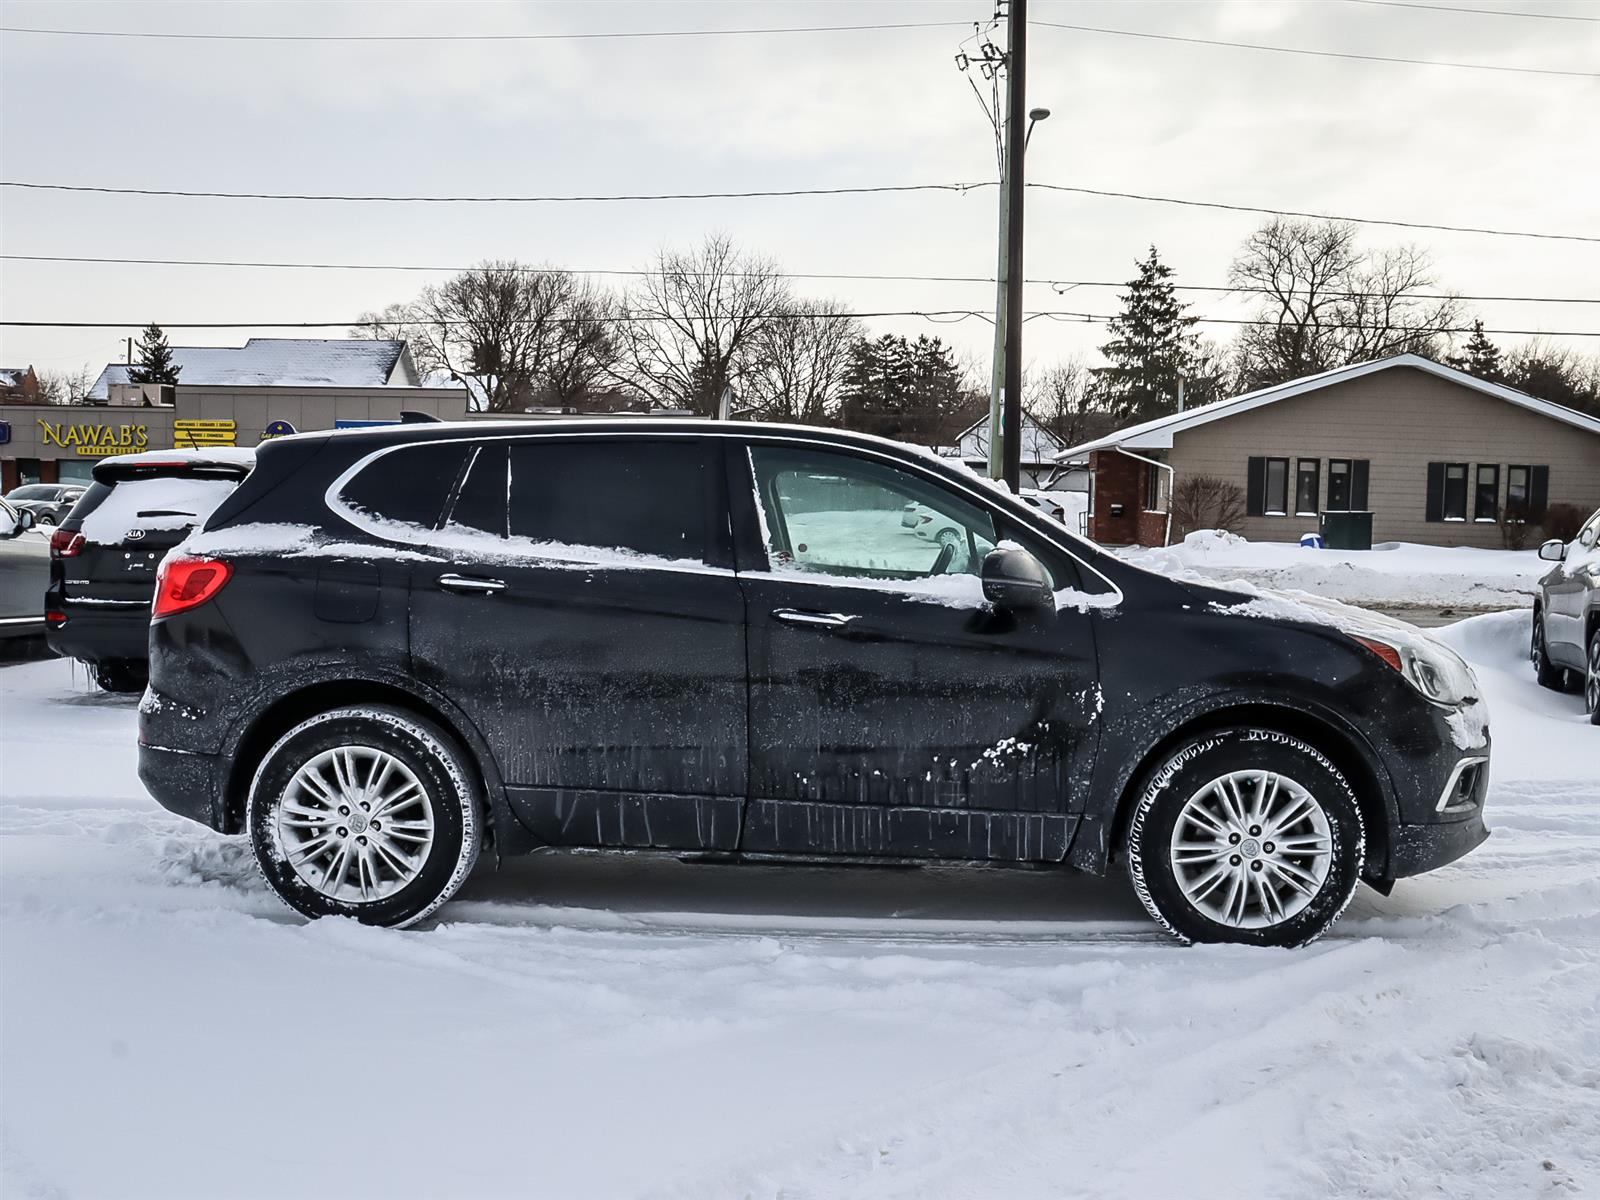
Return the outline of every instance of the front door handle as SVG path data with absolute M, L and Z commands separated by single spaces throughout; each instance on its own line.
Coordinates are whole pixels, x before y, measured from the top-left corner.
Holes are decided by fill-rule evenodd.
M 507 590 L 506 583 L 498 579 L 467 577 L 454 574 L 446 574 L 439 577 L 438 582 L 440 588 L 455 593 L 493 595 Z
M 838 613 L 807 611 L 788 609 L 777 609 L 772 612 L 773 619 L 779 622 L 802 627 L 822 629 L 844 629 L 856 620 L 855 616 Z

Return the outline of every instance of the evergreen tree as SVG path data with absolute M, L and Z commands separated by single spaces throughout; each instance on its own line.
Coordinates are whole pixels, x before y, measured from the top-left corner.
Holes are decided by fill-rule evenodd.
M 919 336 L 914 342 L 901 335 L 888 334 L 874 339 L 858 339 L 852 347 L 842 389 L 839 419 L 845 427 L 892 438 L 930 444 L 943 435 L 949 416 L 962 405 L 961 372 L 950 349 L 937 337 Z
M 1451 366 L 1483 379 L 1496 382 L 1504 381 L 1505 370 L 1500 349 L 1485 335 L 1482 319 L 1476 319 L 1473 324 L 1471 335 L 1462 353 L 1451 357 L 1448 361 Z
M 1171 280 L 1173 270 L 1161 262 L 1153 245 L 1147 258 L 1138 264 L 1139 276 L 1129 282 L 1121 313 L 1108 323 L 1113 339 L 1099 348 L 1111 365 L 1092 369 L 1091 395 L 1097 405 L 1111 412 L 1120 423 L 1140 422 L 1176 411 L 1178 378 L 1195 378 L 1200 354 L 1199 338 L 1191 331 L 1198 319 L 1185 314 L 1187 307 L 1178 300 Z
M 130 382 L 137 384 L 175 384 L 182 369 L 173 363 L 170 347 L 164 333 L 157 323 L 153 323 L 141 334 L 138 347 L 139 357 L 138 364 L 130 368 L 129 375 Z

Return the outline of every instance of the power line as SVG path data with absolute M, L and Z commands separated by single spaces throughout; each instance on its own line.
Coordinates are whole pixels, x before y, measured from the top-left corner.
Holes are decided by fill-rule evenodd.
M 648 39 L 886 31 L 970 26 L 971 21 L 929 21 L 925 22 L 895 22 L 840 25 L 677 30 L 645 30 L 541 33 L 454 34 L 267 34 L 77 29 L 0 26 L 0 32 L 30 35 L 119 39 L 303 43 L 426 43 L 527 42 Z
M 788 312 L 771 314 L 772 319 L 912 317 L 930 319 L 991 319 L 989 312 L 974 310 L 948 309 L 944 310 L 919 310 L 820 312 Z M 239 329 L 307 329 L 354 328 L 373 323 L 357 320 L 341 321 L 157 322 L 162 328 L 171 330 L 186 329 L 228 330 Z M 75 329 L 142 329 L 150 323 L 147 318 L 124 322 L 0 320 L 0 327 Z M 1528 329 L 1484 329 L 1483 333 L 1504 336 L 1600 338 L 1600 331 L 1567 331 Z M 1118 319 L 1114 315 L 1054 310 L 1038 310 L 1028 315 L 1028 319 L 1039 317 L 1102 324 Z M 1274 326 L 1280 322 L 1262 319 L 1195 317 L 1198 323 L 1240 326 Z M 1432 329 L 1423 332 L 1443 334 L 1467 334 L 1475 331 L 1475 326 Z M 1321 330 L 1361 329 L 1369 327 L 1339 323 L 1324 323 L 1317 326 Z M 619 323 L 645 323 L 658 319 L 642 315 L 613 318 Z M 466 321 L 445 321 L 426 324 L 450 326 L 472 324 Z M 567 324 L 579 319 L 552 319 L 549 324 Z
M 0 254 L 0 261 L 40 262 L 100 265 L 163 266 L 217 268 L 366 271 L 392 271 L 418 273 L 462 273 L 477 270 L 479 266 L 184 259 Z M 723 272 L 734 277 L 769 276 L 794 280 L 975 284 L 994 285 L 993 276 L 772 271 L 768 272 Z M 1574 297 L 1459 294 L 1458 293 L 1408 293 L 1416 299 L 1453 299 L 1462 301 L 1576 304 L 1600 304 L 1600 297 Z M 530 265 L 513 268 L 521 273 L 536 274 L 548 271 L 585 276 L 659 277 L 664 271 L 645 269 L 541 267 Z M 1027 284 L 1062 288 L 1124 288 L 1130 281 L 1028 278 Z M 1224 285 L 1173 284 L 1175 290 L 1225 294 L 1256 295 L 1260 290 Z M 1325 292 L 1331 298 L 1373 298 L 1379 292 Z
M 1410 2 L 1410 0 L 1345 0 L 1346 3 L 1366 4 L 1370 6 L 1400 8 L 1428 11 L 1470 14 L 1484 16 L 1520 17 L 1534 19 L 1581 22 L 1600 22 L 1600 17 L 1566 14 L 1478 8 L 1448 5 Z
M 1287 47 L 1256 43 L 1251 43 L 1053 22 L 1040 21 L 1035 24 L 1045 27 L 1079 32 L 1226 48 L 1325 58 L 1499 72 L 1583 78 L 1600 78 L 1600 73 L 1595 72 L 1410 58 L 1316 49 Z
M 940 192 L 960 194 L 997 185 L 992 181 L 680 193 L 472 195 L 430 195 L 236 192 L 69 184 L 8 180 L 0 182 L 0 187 L 75 193 L 185 198 L 300 202 L 460 204 L 534 204 L 601 203 L 780 198 Z M 1480 235 L 1600 243 L 1600 236 L 1501 229 L 1317 213 L 1258 205 L 1247 205 L 1045 183 L 1027 183 L 1030 188 L 1066 193 L 1268 215 L 1345 221 L 1351 223 Z
M 1353 217 L 1330 214 L 1133 193 L 1042 183 L 1031 183 L 1026 186 L 1047 190 L 1120 199 L 1129 199 L 1184 206 L 1281 216 L 1447 232 L 1478 234 L 1482 235 L 1600 243 L 1600 236 L 1564 234 L 1530 231 L 1519 231 L 1373 218 Z

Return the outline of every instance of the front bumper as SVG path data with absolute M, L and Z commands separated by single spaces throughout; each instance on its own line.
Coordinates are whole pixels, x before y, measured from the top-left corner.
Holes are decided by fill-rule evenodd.
M 1461 858 L 1482 843 L 1489 835 L 1480 807 L 1467 818 L 1447 822 L 1398 825 L 1389 850 L 1389 878 L 1403 878 L 1431 871 Z
M 168 811 L 201 823 L 221 832 L 228 832 L 223 800 L 229 762 L 220 756 L 190 752 L 141 743 L 139 747 L 138 773 L 141 781 L 154 799 Z

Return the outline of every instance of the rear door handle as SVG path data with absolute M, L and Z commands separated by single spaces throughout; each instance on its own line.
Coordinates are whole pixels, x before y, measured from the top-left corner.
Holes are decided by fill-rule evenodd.
M 822 629 L 844 629 L 857 619 L 854 615 L 828 612 L 820 612 L 789 609 L 778 609 L 771 612 L 773 619 L 782 623 L 803 627 Z
M 453 574 L 439 576 L 438 583 L 441 589 L 455 593 L 470 594 L 496 594 L 507 590 L 506 583 L 498 579 L 467 577 Z

